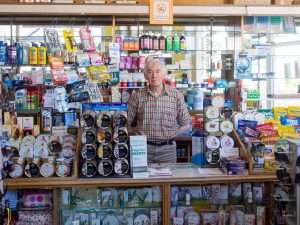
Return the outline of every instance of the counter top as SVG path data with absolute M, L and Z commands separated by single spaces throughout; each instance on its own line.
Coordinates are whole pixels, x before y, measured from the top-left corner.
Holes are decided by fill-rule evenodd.
M 218 183 L 243 182 L 249 182 L 272 181 L 276 179 L 276 176 L 272 175 L 256 175 L 234 176 L 229 176 L 222 173 L 214 175 L 211 175 L 214 173 L 206 174 L 200 174 L 197 166 L 187 163 L 180 164 L 170 164 L 169 167 L 172 173 L 172 176 L 149 177 L 141 176 L 141 178 L 82 178 L 70 177 L 64 178 L 58 177 L 42 178 L 17 178 L 8 180 L 8 184 L 9 188 L 27 188 L 50 187 L 88 186 L 109 186 L 113 185 L 122 186 L 138 186 L 148 184 L 148 185 L 179 184 L 177 183 L 186 184 L 199 184 Z M 216 172 L 215 168 L 213 171 L 211 172 Z

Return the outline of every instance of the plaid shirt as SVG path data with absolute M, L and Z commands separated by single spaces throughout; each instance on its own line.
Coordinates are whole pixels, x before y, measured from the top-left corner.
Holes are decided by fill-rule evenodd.
M 136 133 L 141 134 L 146 134 L 148 141 L 157 142 L 157 143 L 169 140 L 175 138 L 178 134 L 178 128 L 184 126 L 190 123 L 190 116 L 187 109 L 183 96 L 177 89 L 168 85 L 164 85 L 164 93 L 157 97 L 153 96 L 149 88 L 145 88 L 141 90 L 134 93 L 131 97 L 128 102 L 128 124 L 133 127 L 136 127 Z

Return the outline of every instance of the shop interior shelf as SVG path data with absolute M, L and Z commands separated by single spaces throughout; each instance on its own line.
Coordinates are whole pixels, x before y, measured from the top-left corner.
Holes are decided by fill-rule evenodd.
M 102 206 L 98 208 L 94 207 L 65 207 L 61 207 L 61 210 L 67 210 L 84 211 L 98 211 L 105 210 L 122 209 L 128 209 L 145 208 L 145 209 L 152 208 L 161 208 L 161 206 L 155 205 L 146 206 L 140 205 L 141 206 L 138 205 L 134 206 L 116 206 L 108 207 Z

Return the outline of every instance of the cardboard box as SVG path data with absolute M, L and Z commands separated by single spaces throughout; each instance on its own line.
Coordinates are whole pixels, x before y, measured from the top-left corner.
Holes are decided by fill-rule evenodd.
M 147 140 L 146 136 L 130 136 L 131 155 L 131 159 L 132 167 L 131 167 L 133 172 L 146 172 L 147 170 Z

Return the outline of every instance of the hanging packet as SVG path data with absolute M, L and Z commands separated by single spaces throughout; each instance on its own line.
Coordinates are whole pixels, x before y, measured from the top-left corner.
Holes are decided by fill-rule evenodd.
M 103 64 L 103 60 L 102 57 L 98 54 L 100 53 L 94 52 L 90 53 L 89 52 L 90 61 L 92 66 L 98 66 Z
M 91 65 L 90 58 L 88 54 L 89 53 L 84 53 L 80 52 L 82 53 L 77 53 L 76 58 L 76 63 L 78 67 L 84 67 L 89 66 Z
M 74 30 L 72 29 L 68 30 L 64 30 L 63 33 L 66 46 L 66 49 L 69 51 L 77 52 L 78 50 L 74 34 Z
M 45 29 L 45 36 L 48 50 L 49 48 L 52 53 L 55 50 L 60 49 L 60 41 L 58 33 L 55 29 Z
M 56 109 L 60 112 L 66 112 L 68 111 L 68 107 L 67 94 L 66 89 L 64 87 L 60 86 L 60 87 L 55 88 L 55 109 Z
M 95 51 L 96 47 L 95 49 L 93 38 L 91 34 L 91 30 L 88 28 L 81 28 L 79 34 L 80 32 L 81 43 L 82 41 L 83 50 L 89 52 Z

